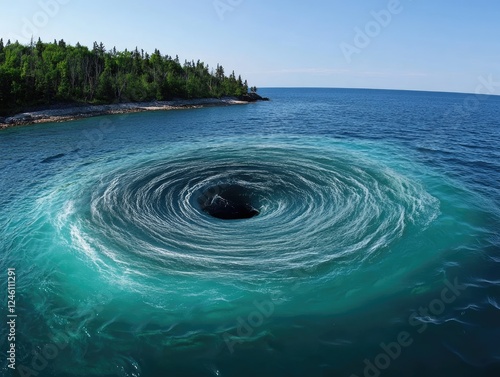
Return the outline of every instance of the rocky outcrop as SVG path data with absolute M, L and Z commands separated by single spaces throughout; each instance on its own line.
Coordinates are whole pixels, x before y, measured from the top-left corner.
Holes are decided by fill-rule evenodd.
M 249 102 L 264 101 L 269 101 L 269 98 L 263 97 L 257 94 L 258 93 L 250 92 L 252 93 L 247 93 L 240 96 L 238 98 L 239 101 Z
M 218 106 L 241 105 L 259 100 L 267 100 L 251 92 L 245 99 L 240 100 L 235 97 L 214 98 L 183 100 L 146 102 L 138 103 L 127 103 L 104 105 L 86 105 L 64 106 L 60 108 L 51 109 L 21 113 L 11 117 L 4 118 L 0 118 L 0 129 L 16 126 L 31 124 L 51 122 L 60 122 L 89 117 L 103 115 L 120 114 L 145 111 L 186 109 L 195 108 Z

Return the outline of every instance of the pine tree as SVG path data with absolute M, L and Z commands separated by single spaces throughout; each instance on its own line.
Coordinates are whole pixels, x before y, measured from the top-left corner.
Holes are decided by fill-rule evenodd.
M 0 38 L 0 65 L 4 62 L 5 58 L 4 50 L 5 46 L 4 47 L 3 39 Z
M 78 43 L 74 46 L 69 45 L 62 39 L 53 43 L 43 43 L 39 37 L 35 44 L 33 40 L 26 46 L 8 41 L 4 46 L 4 40 L 0 38 L 0 115 L 12 114 L 35 105 L 47 105 L 63 101 L 71 101 L 97 103 L 107 103 L 123 101 L 131 101 L 160 100 L 178 98 L 196 98 L 230 96 L 236 96 L 248 92 L 248 83 L 233 71 L 229 76 L 225 75 L 223 66 L 218 63 L 215 71 L 199 60 L 186 60 L 182 66 L 177 56 L 162 55 L 157 48 L 151 56 L 137 47 L 132 51 L 118 51 L 114 48 L 107 52 L 103 43 L 93 42 L 92 50 Z

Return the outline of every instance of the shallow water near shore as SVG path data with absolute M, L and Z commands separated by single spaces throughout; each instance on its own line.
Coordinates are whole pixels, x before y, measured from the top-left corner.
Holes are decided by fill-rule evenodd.
M 79 120 L 62 124 L 44 124 L 0 131 L 0 182 L 1 268 L 17 268 L 17 365 L 45 376 L 379 376 L 496 376 L 500 370 L 500 267 L 500 120 L 500 97 L 480 96 L 473 112 L 465 105 L 468 95 L 439 93 L 334 89 L 265 89 L 260 93 L 273 101 L 242 106 L 116 115 Z M 228 199 L 256 210 L 251 217 L 227 220 L 212 216 L 204 205 Z

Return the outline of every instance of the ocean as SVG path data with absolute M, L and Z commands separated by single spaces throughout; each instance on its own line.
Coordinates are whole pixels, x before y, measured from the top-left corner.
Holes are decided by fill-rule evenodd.
M 0 228 L 1 314 L 8 326 L 2 326 L 2 375 L 33 376 L 120 376 L 125 377 L 366 376 L 499 376 L 500 364 L 500 96 L 361 89 L 269 88 L 258 91 L 272 101 L 234 106 L 124 114 L 0 130 Z

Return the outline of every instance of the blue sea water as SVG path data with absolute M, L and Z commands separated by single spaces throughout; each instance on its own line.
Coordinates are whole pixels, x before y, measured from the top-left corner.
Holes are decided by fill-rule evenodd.
M 16 268 L 16 375 L 25 376 L 429 376 L 499 376 L 500 361 L 500 97 L 444 93 L 335 89 L 262 89 L 272 101 L 229 107 L 141 113 L 92 118 L 63 123 L 21 127 L 0 131 L 0 264 L 2 292 L 7 292 L 7 268 Z M 257 217 L 227 221 L 210 216 L 201 204 L 224 196 L 225 187 L 237 188 L 237 197 L 259 210 Z M 8 354 L 7 329 L 2 325 L 2 355 Z M 7 297 L 2 294 L 1 315 L 7 317 Z M 8 362 L 3 357 L 1 373 L 9 376 Z

